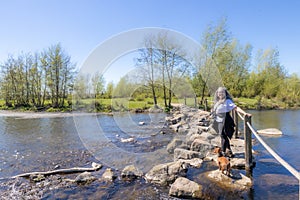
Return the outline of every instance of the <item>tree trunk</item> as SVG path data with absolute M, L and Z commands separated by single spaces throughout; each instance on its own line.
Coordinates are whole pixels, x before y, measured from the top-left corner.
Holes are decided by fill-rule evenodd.
M 155 90 L 154 83 L 152 82 L 151 86 L 153 98 L 155 108 L 157 105 L 157 100 Z

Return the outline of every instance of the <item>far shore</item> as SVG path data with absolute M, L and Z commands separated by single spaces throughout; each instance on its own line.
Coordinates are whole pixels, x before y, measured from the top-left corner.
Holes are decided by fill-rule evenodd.
M 27 118 L 47 118 L 54 117 L 52 118 L 61 117 L 73 117 L 77 116 L 94 115 L 112 115 L 115 113 L 113 112 L 98 112 L 78 111 L 58 111 L 54 112 L 42 111 L 29 111 L 31 110 L 26 111 L 17 109 L 7 110 L 1 110 L 0 108 L 0 117 L 6 117 Z M 242 106 L 240 107 L 244 110 L 255 110 L 261 111 L 268 110 L 299 110 L 300 108 L 299 107 L 281 108 L 257 109 L 249 108 L 247 109 L 247 106 Z M 147 113 L 150 110 L 146 109 L 131 109 L 133 110 L 127 112 L 134 112 L 138 113 L 143 112 Z M 174 107 L 178 107 L 182 105 L 184 105 L 180 103 L 172 103 L 173 108 Z
M 54 117 L 52 118 L 63 117 L 68 117 L 81 116 L 90 115 L 107 114 L 112 114 L 110 113 L 97 113 L 79 112 L 50 112 L 42 111 L 44 112 L 26 111 L 4 110 L 0 110 L 0 117 L 8 117 L 27 118 L 47 118 Z

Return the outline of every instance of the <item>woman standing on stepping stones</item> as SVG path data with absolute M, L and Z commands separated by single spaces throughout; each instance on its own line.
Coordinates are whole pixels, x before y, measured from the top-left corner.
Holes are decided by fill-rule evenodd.
M 221 135 L 221 145 L 222 153 L 221 151 L 222 156 L 233 157 L 234 155 L 232 152 L 230 145 L 230 140 L 232 137 L 234 132 L 235 126 L 234 122 L 229 112 L 233 110 L 233 109 L 237 109 L 237 111 L 245 115 L 246 113 L 241 109 L 235 105 L 231 96 L 225 87 L 219 87 L 216 91 L 214 97 L 214 104 L 213 111 L 212 111 L 215 117 L 215 121 L 217 129 L 216 131 Z

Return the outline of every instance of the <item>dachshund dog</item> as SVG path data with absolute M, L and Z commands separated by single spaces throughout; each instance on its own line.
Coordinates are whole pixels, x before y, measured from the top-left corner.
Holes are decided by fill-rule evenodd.
M 220 169 L 223 174 L 224 174 L 228 176 L 230 176 L 231 167 L 230 162 L 228 159 L 221 154 L 221 148 L 219 147 L 215 147 L 214 152 L 218 154 L 217 163 L 218 161 L 219 171 Z M 226 174 L 224 172 L 226 169 Z

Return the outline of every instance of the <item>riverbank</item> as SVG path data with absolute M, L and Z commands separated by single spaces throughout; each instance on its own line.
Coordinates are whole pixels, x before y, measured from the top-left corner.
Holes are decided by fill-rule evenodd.
M 283 110 L 296 109 L 300 109 L 300 104 L 295 102 L 293 103 L 284 102 L 275 98 L 271 99 L 263 98 L 264 97 L 258 98 L 244 98 L 240 97 L 242 98 L 234 98 L 235 103 L 240 107 L 245 110 Z
M 101 114 L 105 114 L 110 115 L 110 113 L 102 113 L 104 112 L 99 113 L 95 113 L 77 112 L 54 112 L 38 111 L 40 112 L 33 111 L 29 111 L 11 110 L 0 110 L 0 118 L 1 116 L 6 117 L 25 118 L 53 118 L 66 117 L 81 116 L 92 115 Z
M 99 113 L 126 112 L 126 111 L 139 113 L 142 112 L 146 112 L 153 107 L 153 103 L 151 98 L 139 99 L 130 99 L 130 100 L 119 98 L 114 99 L 84 99 L 79 102 L 75 102 L 74 105 L 71 103 L 60 108 L 54 108 L 49 105 L 42 108 L 37 108 L 29 106 L 25 107 L 9 107 L 5 106 L 3 101 L 0 102 L 0 110 L 10 111 L 17 112 L 58 113 L 82 112 Z M 300 103 L 289 103 L 281 101 L 275 98 L 271 99 L 263 98 L 242 98 L 234 98 L 234 102 L 240 107 L 245 110 L 295 110 L 300 109 Z M 195 107 L 195 99 L 193 98 L 188 98 L 184 99 L 174 99 L 172 104 L 184 104 L 191 107 Z M 207 97 L 207 109 L 209 110 L 213 103 L 211 97 Z M 205 109 L 205 106 L 200 104 L 200 100 L 198 99 L 196 100 L 197 104 L 196 107 L 201 109 Z M 162 99 L 158 99 L 158 106 L 163 109 L 164 104 Z

